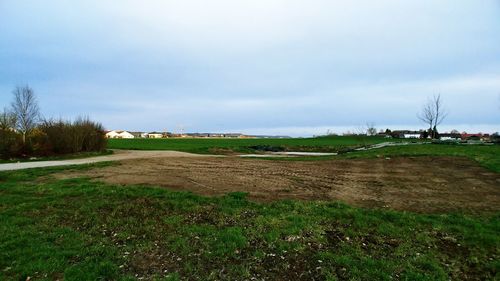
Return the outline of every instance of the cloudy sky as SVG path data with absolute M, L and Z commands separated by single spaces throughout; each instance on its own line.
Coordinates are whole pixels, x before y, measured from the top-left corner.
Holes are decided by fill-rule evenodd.
M 108 129 L 188 131 L 192 132 L 211 131 L 263 134 L 311 135 L 325 133 L 328 129 L 340 132 L 357 128 L 367 122 L 374 122 L 378 128 L 424 128 L 415 116 L 428 97 L 440 92 L 449 114 L 442 127 L 446 129 L 500 131 L 500 0 L 488 0 L 337 1 L 329 0 L 150 0 L 50 1 L 0 0 L 0 107 L 10 104 L 12 90 L 16 85 L 28 83 L 36 91 L 44 116 L 70 118 L 83 115 L 101 121 Z

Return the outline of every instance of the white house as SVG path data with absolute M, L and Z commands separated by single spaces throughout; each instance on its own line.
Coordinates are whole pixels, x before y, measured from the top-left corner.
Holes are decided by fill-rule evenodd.
M 420 132 L 408 132 L 403 134 L 404 136 L 404 138 L 409 139 L 413 139 L 420 138 L 421 134 Z
M 152 133 L 148 133 L 148 138 L 153 138 L 155 139 L 159 138 L 163 138 L 163 133 L 155 132 L 150 132 Z
M 411 139 L 420 138 L 422 133 L 421 131 L 402 130 L 395 130 L 391 132 L 391 136 L 395 138 L 400 138 Z
M 440 139 L 440 140 L 447 141 L 454 141 L 461 140 L 461 135 L 457 133 L 444 133 L 439 135 Z
M 126 131 L 116 130 L 114 130 L 107 133 L 106 134 L 106 138 L 110 138 L 127 139 L 133 139 L 134 137 L 134 135 Z

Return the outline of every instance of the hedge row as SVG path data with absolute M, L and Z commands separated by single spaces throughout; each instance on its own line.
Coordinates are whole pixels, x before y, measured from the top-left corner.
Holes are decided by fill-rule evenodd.
M 12 130 L 0 130 L 0 157 L 4 159 L 23 157 L 60 155 L 84 152 L 100 152 L 106 150 L 107 143 L 104 132 L 104 128 L 101 124 L 82 118 L 73 122 L 58 120 L 49 120 L 41 122 L 37 127 L 28 134 L 25 144 L 22 140 L 22 135 Z

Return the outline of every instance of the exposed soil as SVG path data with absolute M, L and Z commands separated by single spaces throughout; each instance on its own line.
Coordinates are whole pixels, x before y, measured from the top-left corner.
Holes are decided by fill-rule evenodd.
M 422 212 L 446 212 L 451 211 L 480 212 L 500 211 L 500 174 L 486 170 L 474 162 L 464 158 L 444 157 L 430 157 L 312 161 L 275 161 L 229 157 L 222 158 L 208 157 L 201 158 L 180 157 L 158 158 L 125 160 L 119 165 L 84 171 L 67 172 L 55 175 L 58 179 L 85 176 L 109 183 L 116 184 L 152 185 L 166 187 L 170 189 L 190 191 L 199 194 L 213 196 L 239 191 L 248 192 L 251 200 L 266 201 L 289 198 L 307 200 L 338 200 L 357 206 L 373 208 L 386 208 Z

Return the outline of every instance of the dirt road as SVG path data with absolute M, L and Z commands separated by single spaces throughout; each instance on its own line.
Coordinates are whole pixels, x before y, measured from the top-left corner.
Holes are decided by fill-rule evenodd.
M 500 174 L 486 170 L 470 160 L 464 158 L 444 157 L 430 157 L 312 161 L 274 161 L 233 157 L 216 158 L 212 157 L 197 158 L 189 157 L 157 157 L 148 159 L 125 160 L 119 165 L 83 171 L 66 172 L 55 175 L 58 179 L 84 176 L 109 183 L 127 185 L 131 184 L 160 186 L 176 190 L 185 190 L 204 195 L 220 195 L 236 191 L 248 192 L 251 199 L 262 201 L 268 201 L 287 198 L 308 200 L 312 199 L 327 200 L 339 200 L 356 206 L 384 208 L 422 212 L 465 211 L 469 212 L 500 211 Z
M 211 155 L 204 155 L 173 151 L 150 151 L 128 150 L 114 150 L 114 153 L 109 155 L 92 157 L 88 158 L 66 160 L 46 161 L 20 162 L 16 163 L 0 164 L 0 171 L 17 170 L 35 168 L 75 165 L 96 163 L 100 162 L 117 161 L 135 159 L 150 159 L 154 158 L 177 157 L 175 158 L 184 157 L 206 157 Z

